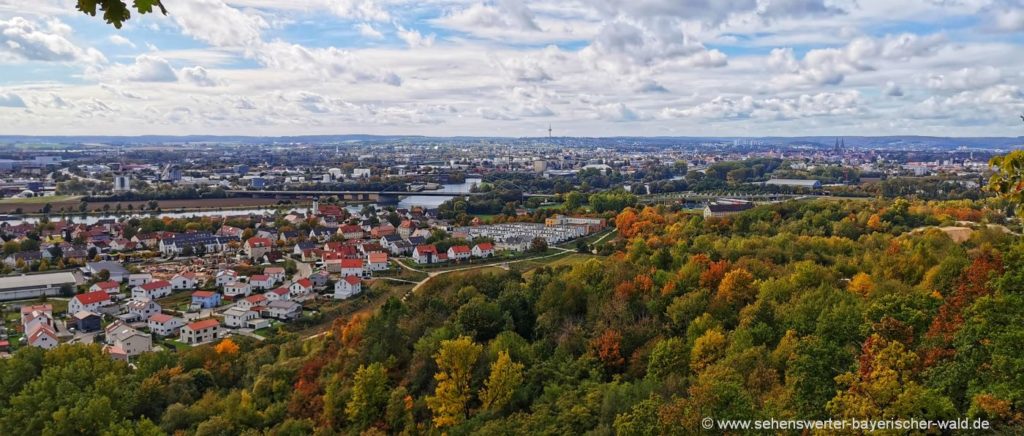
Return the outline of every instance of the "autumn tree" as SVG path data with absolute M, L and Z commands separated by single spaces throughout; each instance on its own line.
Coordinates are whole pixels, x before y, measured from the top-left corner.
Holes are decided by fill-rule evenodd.
M 437 383 L 434 394 L 426 399 L 428 406 L 433 413 L 433 422 L 436 428 L 450 427 L 460 423 L 467 417 L 467 407 L 471 394 L 470 385 L 473 368 L 482 351 L 482 346 L 473 342 L 469 337 L 462 336 L 456 339 L 442 341 L 438 352 L 435 357 L 438 370 L 434 377 Z
M 503 409 L 512 400 L 513 396 L 523 381 L 523 373 L 524 365 L 513 361 L 507 351 L 500 351 L 497 360 L 491 365 L 489 378 L 485 381 L 485 387 L 480 393 L 480 399 L 485 410 L 497 411 Z

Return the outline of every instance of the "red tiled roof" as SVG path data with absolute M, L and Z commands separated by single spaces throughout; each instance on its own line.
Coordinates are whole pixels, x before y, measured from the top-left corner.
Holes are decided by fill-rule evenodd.
M 254 275 L 250 277 L 250 282 L 261 281 L 265 281 L 269 280 L 269 276 L 267 275 Z
M 383 253 L 373 252 L 368 255 L 369 262 L 374 263 L 380 263 L 384 262 L 384 263 L 388 262 L 388 258 L 389 258 L 387 253 Z
M 149 320 L 158 323 L 165 323 L 173 319 L 173 316 L 161 313 L 160 313 L 150 316 Z
M 78 300 L 82 305 L 88 305 L 96 303 L 110 300 L 110 296 L 104 291 L 101 290 L 77 295 L 74 298 Z
M 489 243 L 490 242 L 487 242 L 483 243 L 477 244 L 477 248 L 481 251 L 489 251 L 494 249 L 493 244 Z
M 437 248 L 433 245 L 421 245 L 416 247 L 416 251 L 419 253 L 423 254 L 430 253 L 437 253 Z
M 341 268 L 363 268 L 363 261 L 360 259 L 341 259 Z
M 257 294 L 257 295 L 250 296 L 245 299 L 245 301 L 252 303 L 258 303 L 266 300 L 266 297 L 261 294 Z
M 283 288 L 278 288 L 271 291 L 269 291 L 279 295 L 284 295 L 289 293 L 289 290 L 286 288 L 281 287 Z
M 361 281 L 360 277 L 354 276 L 347 276 L 343 279 L 351 285 L 355 285 L 360 283 Z
M 268 238 L 256 237 L 252 237 L 246 241 L 246 245 L 253 246 L 272 247 L 272 241 Z
M 193 292 L 192 297 L 207 298 L 212 297 L 215 293 L 211 291 L 197 291 Z
M 454 246 L 450 247 L 450 249 L 453 253 L 460 254 L 467 254 L 471 252 L 470 248 L 468 246 L 462 245 L 457 245 L 459 246 Z
M 157 280 L 141 285 L 142 289 L 149 291 L 171 286 L 171 284 L 165 280 Z
M 219 326 L 219 321 L 211 318 L 212 319 L 207 319 L 195 322 L 188 324 L 188 328 L 192 330 L 199 330 L 207 328 Z
M 312 286 L 312 282 L 308 278 L 305 278 L 298 280 L 294 283 L 296 283 L 303 287 L 307 287 L 307 288 Z
M 111 280 L 109 281 L 99 282 L 94 285 L 94 286 L 98 286 L 99 288 L 103 290 L 117 288 L 120 286 L 120 283 L 116 281 Z

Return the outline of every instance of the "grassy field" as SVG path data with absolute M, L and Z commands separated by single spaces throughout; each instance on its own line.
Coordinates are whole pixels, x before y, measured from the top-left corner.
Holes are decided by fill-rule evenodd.
M 80 196 L 55 195 L 55 196 L 30 197 L 28 198 L 12 198 L 0 199 L 0 205 L 14 204 L 19 205 L 29 205 L 33 204 L 44 205 L 47 203 L 77 202 Z

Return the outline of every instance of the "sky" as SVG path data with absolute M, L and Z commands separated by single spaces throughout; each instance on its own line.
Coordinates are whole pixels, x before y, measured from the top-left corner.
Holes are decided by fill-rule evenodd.
M 163 0 L 170 15 L 134 15 L 120 30 L 77 11 L 72 0 L 0 0 L 0 134 L 39 135 L 221 134 L 225 135 L 406 134 L 441 136 L 547 136 L 549 125 L 556 136 L 757 136 L 858 135 L 1024 136 L 1024 125 L 1016 114 L 1024 111 L 1024 0 L 295 0 Z

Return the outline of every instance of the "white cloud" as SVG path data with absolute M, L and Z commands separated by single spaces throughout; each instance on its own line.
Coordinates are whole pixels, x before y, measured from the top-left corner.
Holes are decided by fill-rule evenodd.
M 862 97 L 855 91 L 838 93 L 803 94 L 797 97 L 775 97 L 763 99 L 755 99 L 749 95 L 736 98 L 719 96 L 714 99 L 689 108 L 666 108 L 660 114 L 665 118 L 685 118 L 692 117 L 708 119 L 739 119 L 746 118 L 791 119 L 831 115 L 850 115 L 858 112 Z
M 134 63 L 130 65 L 117 64 L 102 72 L 97 79 L 102 79 L 106 77 L 113 77 L 122 80 L 140 82 L 176 82 L 178 78 L 176 73 L 168 61 L 162 57 L 145 54 L 136 57 Z
M 882 95 L 889 97 L 901 97 L 905 95 L 901 87 L 893 81 L 888 81 L 882 91 Z
M 127 46 L 133 48 L 137 47 L 132 41 L 125 37 L 117 34 L 109 36 L 108 40 L 113 44 L 121 46 Z
M 258 45 L 261 41 L 261 32 L 270 25 L 259 15 L 249 14 L 227 5 L 221 0 L 176 0 L 173 6 L 173 13 L 169 14 L 181 29 L 183 34 L 215 46 L 246 47 Z
M 618 20 L 605 24 L 588 47 L 581 52 L 582 57 L 600 67 L 619 72 L 625 72 L 638 68 L 651 67 L 667 62 L 678 61 L 687 66 L 704 67 L 719 67 L 727 64 L 727 57 L 718 50 L 707 50 L 704 45 L 688 36 L 676 22 L 650 27 L 637 23 Z
M 94 49 L 83 49 L 71 42 L 67 37 L 71 30 L 61 21 L 52 19 L 45 23 L 45 29 L 40 23 L 16 16 L 7 20 L 0 19 L 0 60 L 15 61 L 39 61 L 101 63 L 106 61 L 105 57 L 99 52 Z
M 323 78 L 344 78 L 352 82 L 372 81 L 394 86 L 401 86 L 401 80 L 398 75 L 390 71 L 373 68 L 358 60 L 356 56 L 350 51 L 337 49 L 333 47 L 322 49 L 310 49 L 297 44 L 290 44 L 278 41 L 264 45 L 257 55 L 259 60 L 268 67 L 274 69 L 315 76 Z
M 218 81 L 212 78 L 209 74 L 206 69 L 201 66 L 197 66 L 193 67 L 189 67 L 181 69 L 181 76 L 182 80 L 189 82 L 201 87 L 209 87 L 218 86 Z
M 16 94 L 4 92 L 0 91 L 0 107 L 17 108 L 25 108 L 26 104 L 22 98 Z
M 990 66 L 986 66 L 978 68 L 972 67 L 965 68 L 946 74 L 933 74 L 928 77 L 927 82 L 927 87 L 931 89 L 947 91 L 961 91 L 985 88 L 1002 82 L 1003 78 L 1002 72 L 997 68 Z
M 913 58 L 932 56 L 947 43 L 946 37 L 940 34 L 922 36 L 911 34 L 903 34 L 881 38 L 858 37 L 843 47 L 835 48 L 814 49 L 807 52 L 801 61 L 797 61 L 791 48 L 774 49 L 765 60 L 765 65 L 783 74 L 775 80 L 776 84 L 785 87 L 800 85 L 837 85 L 843 82 L 848 74 L 875 70 L 874 61 L 906 61 Z
M 435 35 L 431 34 L 426 36 L 422 35 L 419 31 L 412 29 L 408 29 L 396 24 L 397 34 L 399 38 L 406 42 L 407 45 L 411 48 L 416 48 L 429 47 L 433 45 L 435 40 Z
M 371 24 L 363 22 L 365 23 L 359 23 L 356 27 L 360 34 L 361 35 L 373 39 L 383 39 L 383 34 L 372 26 Z

